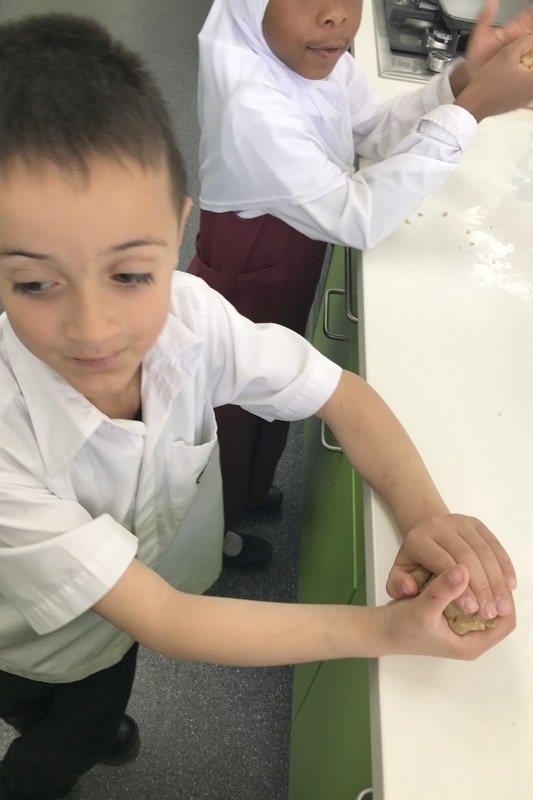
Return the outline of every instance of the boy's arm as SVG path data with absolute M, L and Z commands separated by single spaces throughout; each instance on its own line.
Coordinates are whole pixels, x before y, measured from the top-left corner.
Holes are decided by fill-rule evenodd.
M 353 373 L 344 371 L 337 388 L 330 399 L 318 413 L 333 431 L 347 458 L 364 480 L 380 494 L 391 509 L 403 539 L 402 545 L 389 578 L 387 588 L 391 596 L 398 598 L 416 594 L 416 586 L 409 574 L 419 563 L 437 574 L 459 563 L 466 567 L 470 576 L 470 589 L 458 601 L 467 613 L 479 609 L 481 614 L 489 618 L 510 613 L 512 606 L 510 589 L 516 586 L 516 576 L 509 557 L 494 535 L 477 519 L 461 515 L 450 514 L 410 438 L 385 403 L 366 382 Z
M 168 657 L 240 666 L 266 666 L 351 657 L 377 657 L 393 654 L 424 655 L 473 660 L 509 634 L 514 629 L 514 615 L 498 620 L 497 627 L 460 637 L 451 631 L 443 614 L 444 607 L 463 591 L 468 581 L 467 571 L 459 567 L 438 576 L 420 596 L 375 608 L 331 605 L 317 605 L 274 603 L 185 594 L 174 589 L 148 567 L 135 559 L 113 588 L 93 607 L 94 611 L 147 647 Z

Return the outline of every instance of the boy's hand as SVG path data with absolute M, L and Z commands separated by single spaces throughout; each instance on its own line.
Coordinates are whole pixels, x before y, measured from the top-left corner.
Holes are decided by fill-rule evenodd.
M 524 35 L 533 34 L 533 3 L 521 12 L 504 26 L 493 27 L 493 20 L 498 8 L 498 0 L 487 0 L 475 26 L 470 34 L 466 51 L 465 58 L 470 74 L 474 75 L 500 50 Z
M 498 540 L 485 525 L 475 518 L 462 515 L 452 514 L 430 518 L 420 523 L 407 533 L 390 572 L 386 587 L 389 595 L 396 600 L 417 595 L 417 586 L 410 574 L 419 564 L 437 575 L 458 564 L 464 565 L 470 576 L 470 583 L 457 597 L 458 604 L 467 613 L 478 612 L 481 616 L 491 619 L 497 616 L 505 617 L 511 615 L 513 608 L 512 591 L 516 586 L 516 576 L 510 558 Z
M 455 566 L 447 570 L 428 585 L 418 597 L 390 603 L 377 609 L 384 614 L 385 638 L 388 646 L 387 652 L 397 654 L 423 655 L 468 660 L 474 660 L 500 641 L 514 629 L 516 622 L 512 600 L 509 613 L 498 620 L 494 628 L 470 633 L 460 636 L 451 630 L 443 613 L 446 606 L 463 594 L 468 584 L 468 573 L 462 566 Z
M 521 63 L 521 57 L 533 50 L 533 35 L 529 34 L 519 38 L 502 48 L 479 70 L 456 96 L 455 104 L 467 109 L 479 122 L 487 117 L 508 112 L 527 105 L 533 98 L 533 71 Z M 450 81 L 455 94 L 452 74 Z

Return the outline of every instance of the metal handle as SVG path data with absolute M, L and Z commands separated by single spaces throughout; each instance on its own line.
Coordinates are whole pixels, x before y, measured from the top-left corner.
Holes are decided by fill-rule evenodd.
M 372 788 L 367 788 L 369 789 L 365 789 L 358 793 L 354 800 L 372 800 L 373 796 L 373 792 Z
M 351 300 L 353 293 L 353 278 L 352 249 L 346 246 L 345 251 L 345 312 L 349 321 L 357 324 L 359 322 L 357 314 L 354 313 L 351 307 Z
M 331 288 L 326 291 L 324 308 L 323 329 L 326 336 L 332 340 L 345 341 L 349 341 L 349 336 L 334 333 L 329 327 L 330 299 L 331 295 L 344 295 L 346 294 L 345 290 Z
M 320 436 L 320 440 L 323 447 L 327 450 L 333 452 L 343 452 L 341 447 L 338 445 L 332 445 L 327 442 L 326 437 L 326 426 L 325 421 L 321 420 Z

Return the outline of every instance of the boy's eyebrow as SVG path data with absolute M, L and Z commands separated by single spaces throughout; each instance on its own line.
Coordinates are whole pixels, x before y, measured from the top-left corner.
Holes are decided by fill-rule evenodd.
M 150 237 L 146 237 L 129 241 L 112 246 L 103 252 L 121 252 L 131 248 L 152 245 L 163 247 L 167 247 L 167 242 L 162 239 L 157 239 Z M 46 254 L 33 252 L 20 249 L 2 249 L 0 252 L 0 258 L 8 257 L 19 256 L 36 260 L 46 260 L 52 257 Z
M 17 249 L 6 249 L 4 250 L 0 250 L 0 258 L 15 256 L 22 256 L 28 258 L 39 260 L 44 260 L 49 257 L 44 254 L 35 253 L 28 251 Z
M 142 238 L 129 241 L 112 246 L 108 252 L 120 252 L 130 248 L 151 245 L 166 247 L 168 244 L 164 239 L 157 239 L 150 237 L 144 237 Z

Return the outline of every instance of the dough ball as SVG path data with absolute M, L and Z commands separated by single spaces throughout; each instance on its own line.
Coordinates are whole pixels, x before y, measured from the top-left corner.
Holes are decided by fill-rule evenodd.
M 496 619 L 486 619 L 476 613 L 470 614 L 464 612 L 454 600 L 444 610 L 444 614 L 448 621 L 450 628 L 459 635 L 463 635 L 472 631 L 481 631 L 486 629 L 495 627 L 496 623 Z M 419 566 L 411 573 L 417 585 L 419 594 L 423 590 L 428 583 L 436 577 L 426 568 Z

